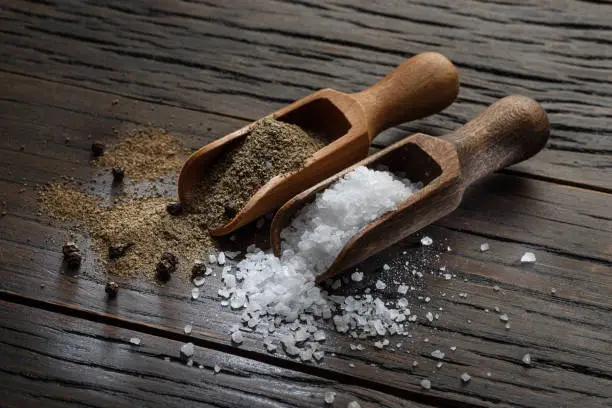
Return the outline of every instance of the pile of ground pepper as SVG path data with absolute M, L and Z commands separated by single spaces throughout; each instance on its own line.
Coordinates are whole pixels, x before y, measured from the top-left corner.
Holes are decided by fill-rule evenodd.
M 179 171 L 189 154 L 189 150 L 184 148 L 179 140 L 164 129 L 151 127 L 130 130 L 117 144 L 110 147 L 98 158 L 91 164 L 101 167 L 121 167 L 130 179 L 137 181 L 156 177 Z
M 325 138 L 308 132 L 296 125 L 283 122 L 270 118 L 264 118 L 254 124 L 246 138 L 221 155 L 212 167 L 203 169 L 202 180 L 189 201 L 186 205 L 189 212 L 202 214 L 204 223 L 212 228 L 225 224 L 233 218 L 244 206 L 255 192 L 275 176 L 290 173 L 301 168 L 309 157 L 329 143 Z
M 173 216 L 167 213 L 166 208 L 168 198 L 151 197 L 139 198 L 126 198 L 111 206 L 102 206 L 100 199 L 69 186 L 60 184 L 54 184 L 44 188 L 39 195 L 41 208 L 48 214 L 58 219 L 70 222 L 75 226 L 89 232 L 100 262 L 110 274 L 127 276 L 142 275 L 152 279 L 155 275 L 155 264 L 166 250 L 174 252 L 179 258 L 178 270 L 184 275 L 188 274 L 195 260 L 202 259 L 203 255 L 214 248 L 214 243 L 207 231 L 200 226 L 199 214 L 187 214 Z M 109 247 L 120 248 L 124 251 L 122 255 L 113 259 L 109 254 Z

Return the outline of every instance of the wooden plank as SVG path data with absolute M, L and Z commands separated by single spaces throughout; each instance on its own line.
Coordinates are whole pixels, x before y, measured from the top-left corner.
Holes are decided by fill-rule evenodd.
M 425 407 L 425 405 L 410 402 L 374 391 L 282 368 L 213 350 L 196 346 L 193 358 L 193 366 L 188 366 L 179 353 L 183 342 L 89 321 L 21 305 L 0 301 L 0 342 L 3 352 L 0 358 L 3 380 L 0 386 L 0 396 L 4 407 L 42 406 L 49 407 L 74 405 L 92 407 L 142 406 L 197 407 L 274 407 L 281 406 L 320 407 L 324 405 L 325 392 L 337 392 L 335 406 L 345 406 L 351 401 L 359 401 L 362 407 Z M 130 338 L 140 338 L 141 344 L 135 345 L 130 343 Z M 218 374 L 213 371 L 216 364 L 222 369 Z
M 126 6 L 121 2 L 64 1 L 53 5 L 14 0 L 3 6 L 3 48 L 0 69 L 111 92 L 251 121 L 319 88 L 329 87 L 350 92 L 373 83 L 406 57 L 427 50 L 437 50 L 449 56 L 459 67 L 462 84 L 459 100 L 442 114 L 381 134 L 376 143 L 386 145 L 412 131 L 440 134 L 460 126 L 497 98 L 513 93 L 529 95 L 542 103 L 549 113 L 553 131 L 548 149 L 534 159 L 513 168 L 521 173 L 611 192 L 612 113 L 606 101 L 612 94 L 612 84 L 609 78 L 612 56 L 605 33 L 610 30 L 610 4 L 565 0 L 538 6 L 522 2 L 484 2 L 476 0 L 372 4 L 368 2 L 336 0 L 323 5 L 307 1 L 295 2 L 269 0 L 250 3 L 234 0 L 218 4 L 207 2 L 148 2 Z
M 611 227 L 606 194 L 539 181 L 496 175 L 472 188 L 459 211 L 426 231 L 441 246 L 451 245 L 452 252 L 442 254 L 438 265 L 434 253 L 421 249 L 416 236 L 361 265 L 370 280 L 379 278 L 384 262 L 396 268 L 406 260 L 417 265 L 428 262 L 425 272 L 444 265 L 459 278 L 447 282 L 436 274 L 413 280 L 418 289 L 409 298 L 420 319 L 412 329 L 412 339 L 401 338 L 404 347 L 378 350 L 368 345 L 367 352 L 352 351 L 348 337 L 329 331 L 325 349 L 335 353 L 318 366 L 307 366 L 265 352 L 258 336 L 249 333 L 243 346 L 231 352 L 279 365 L 329 378 L 341 376 L 351 382 L 381 389 L 392 395 L 445 404 L 461 403 L 485 406 L 502 403 L 523 406 L 547 406 L 564 399 L 574 405 L 596 406 L 610 399 L 611 382 L 609 329 L 612 306 L 608 294 L 612 286 L 609 239 Z M 24 152 L 19 152 L 14 139 L 1 147 L 0 162 L 6 171 L 0 182 L 1 200 L 6 200 L 8 215 L 0 219 L 0 293 L 82 312 L 121 324 L 141 324 L 172 336 L 180 334 L 185 324 L 194 323 L 193 338 L 211 348 L 232 350 L 227 330 L 241 319 L 239 315 L 221 307 L 217 298 L 220 280 L 210 278 L 197 302 L 189 301 L 189 283 L 174 278 L 167 286 L 126 280 L 116 302 L 107 302 L 103 291 L 106 276 L 93 268 L 91 252 L 86 248 L 87 261 L 78 275 L 62 273 L 60 245 L 68 236 L 68 230 L 48 226 L 46 218 L 37 216 L 33 192 L 21 183 L 44 182 L 70 168 L 85 181 L 90 177 L 88 143 L 91 129 L 120 128 L 126 118 L 132 123 L 146 123 L 151 116 L 160 123 L 190 117 L 194 112 L 163 106 L 148 114 L 151 103 L 135 101 L 114 105 L 112 114 L 96 115 L 110 106 L 106 94 L 4 73 L 9 82 L 41 90 L 42 99 L 32 101 L 29 93 L 11 92 L 11 98 L 30 101 L 31 108 L 23 111 L 6 104 L 6 112 L 14 112 L 4 128 L 8 139 L 23 135 L 41 140 L 69 129 L 72 140 L 67 146 L 60 137 L 44 149 L 36 143 Z M 539 258 L 534 267 L 522 267 L 517 261 L 525 250 L 533 250 Z M 496 313 L 488 312 L 498 305 L 511 319 L 512 329 L 505 330 Z M 437 348 L 447 352 L 445 364 L 439 371 L 430 353 Z M 186 139 L 194 146 L 208 138 L 186 127 Z M 423 319 L 425 311 L 442 307 L 440 319 L 430 323 Z M 426 376 L 434 382 L 432 392 L 421 391 L 419 381 Z M 475 377 L 468 386 L 462 385 L 458 376 L 466 370 Z M 63 112 L 73 112 L 45 128 L 46 117 L 59 115 Z M 521 357 L 529 351 L 535 361 L 529 369 L 521 363 Z M 477 248 L 485 239 L 492 247 L 490 252 L 481 253 Z M 88 108 L 78 113 L 80 100 L 88 101 Z M 429 305 L 418 299 L 418 295 L 433 297 Z M 96 191 L 103 193 L 108 189 L 98 182 Z M 111 130 L 106 137 L 109 142 L 116 137 Z M 52 104 L 45 95 L 54 95 Z M 51 170 L 57 162 L 63 167 Z M 411 367 L 416 358 L 420 366 Z M 549 292 L 554 286 L 556 297 Z M 552 238 L 547 231 L 557 232 Z

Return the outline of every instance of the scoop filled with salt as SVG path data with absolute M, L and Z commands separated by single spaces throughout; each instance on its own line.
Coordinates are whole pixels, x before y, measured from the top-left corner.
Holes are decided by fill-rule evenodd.
M 310 156 L 298 170 L 274 176 L 254 192 L 243 207 L 232 210 L 233 218 L 228 222 L 211 230 L 212 235 L 225 235 L 277 208 L 293 196 L 367 156 L 371 140 L 380 132 L 394 125 L 437 113 L 452 103 L 457 96 L 459 85 L 458 74 L 452 63 L 439 53 L 427 52 L 408 59 L 379 82 L 362 92 L 347 94 L 330 89 L 320 90 L 273 113 L 271 117 L 281 122 L 298 126 L 308 133 L 323 135 L 329 143 Z M 189 158 L 182 169 L 178 183 L 178 194 L 181 201 L 187 203 L 193 200 L 198 186 L 206 172 L 223 153 L 243 142 L 258 122 L 254 122 L 203 147 Z
M 316 280 L 320 282 L 362 261 L 448 214 L 459 206 L 465 189 L 474 181 L 504 167 L 520 162 L 534 155 L 545 146 L 549 133 L 549 123 L 545 112 L 539 104 L 530 98 L 519 96 L 509 96 L 496 102 L 461 128 L 441 138 L 420 134 L 411 135 L 299 194 L 286 203 L 277 213 L 271 225 L 271 242 L 275 255 L 280 256 L 284 246 L 291 248 L 292 235 L 290 225 L 295 225 L 299 217 L 309 218 L 302 212 L 313 207 L 305 205 L 314 201 L 318 194 L 335 182 L 359 167 L 383 168 L 402 178 L 423 184 L 410 186 L 411 190 L 404 200 L 389 208 L 350 236 L 339 236 L 333 231 L 323 231 L 316 229 L 310 240 L 314 247 L 324 239 L 330 242 L 323 247 L 333 246 L 337 248 L 315 267 Z M 349 194 L 331 199 L 346 204 L 334 213 L 327 212 L 326 219 L 340 219 L 359 218 L 364 205 L 357 205 L 357 201 L 367 202 L 369 194 L 377 194 L 376 185 L 357 187 Z M 305 242 L 305 237 L 301 234 L 300 241 Z

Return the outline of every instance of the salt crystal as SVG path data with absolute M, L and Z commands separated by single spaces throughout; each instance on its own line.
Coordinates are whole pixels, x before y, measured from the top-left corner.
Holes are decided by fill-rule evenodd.
M 217 261 L 217 259 L 215 255 L 214 254 L 210 254 L 208 258 L 209 259 L 209 263 L 212 264 L 216 263 Z
M 243 333 L 242 335 L 241 331 L 236 331 L 231 334 L 231 339 L 233 343 L 237 344 L 241 344 L 244 340 Z
M 331 391 L 327 391 L 324 396 L 324 400 L 326 404 L 331 404 L 334 402 L 336 394 L 336 392 Z
M 325 332 L 322 330 L 318 330 L 313 333 L 313 339 L 316 341 L 324 341 L 326 338 Z
M 556 294 L 556 289 L 555 288 L 551 288 L 551 294 L 554 295 Z
M 471 380 L 471 376 L 466 372 L 464 372 L 460 377 L 463 383 L 467 383 Z
M 455 346 L 451 346 L 450 349 L 452 351 L 456 351 L 457 347 Z
M 352 272 L 351 278 L 353 281 L 358 282 L 362 281 L 364 276 L 363 272 L 359 272 L 357 271 L 353 273 Z
M 505 328 L 507 330 L 509 330 L 511 327 L 510 323 L 506 323 Z
M 133 337 L 129 339 L 129 342 L 132 344 L 136 345 L 140 345 L 141 341 L 141 339 L 137 337 Z
M 492 288 L 496 291 L 500 291 L 500 287 L 497 285 L 496 285 Z
M 216 365 L 215 365 L 213 369 L 214 371 L 214 373 L 218 374 L 221 370 L 221 368 L 218 364 Z
M 353 401 L 348 404 L 347 408 L 361 408 L 360 404 L 356 401 Z
M 534 263 L 536 262 L 536 258 L 534 254 L 531 252 L 525 252 L 523 256 L 521 258 L 521 263 Z
M 532 360 L 531 361 L 531 357 L 529 353 L 526 353 L 522 358 L 522 362 L 526 365 L 530 365 Z
M 420 386 L 424 389 L 428 390 L 431 389 L 431 381 L 428 379 L 424 379 L 420 381 Z
M 197 277 L 193 279 L 193 284 L 197 287 L 198 287 L 202 286 L 205 282 L 205 278 L 203 277 Z
M 198 299 L 200 292 L 198 287 L 196 287 L 191 290 L 191 298 L 194 300 Z
M 430 297 L 425 297 L 424 301 L 427 303 L 429 303 L 431 299 Z
M 388 264 L 384 264 L 383 266 L 383 270 L 387 271 L 390 270 L 390 266 Z
M 431 356 L 438 359 L 443 359 L 445 357 L 445 353 L 439 350 L 434 350 L 436 351 L 431 352 Z
M 419 365 L 418 361 L 414 360 L 412 364 L 412 367 L 417 367 Z
M 504 322 L 506 322 L 510 319 L 509 318 L 507 314 L 501 314 L 500 316 L 499 314 L 499 319 Z
M 226 261 L 225 253 L 224 252 L 220 252 L 217 258 L 217 261 L 219 265 L 224 265 Z
M 377 280 L 375 287 L 379 290 L 384 290 L 386 288 L 386 284 L 380 280 Z
M 442 367 L 443 365 L 443 363 L 442 362 L 438 362 L 436 365 L 436 366 L 438 369 Z
M 432 322 L 434 318 L 432 312 L 427 312 L 426 315 L 426 319 L 430 322 Z
M 426 236 L 421 239 L 421 244 L 425 246 L 430 246 L 433 242 L 433 240 L 428 236 Z
M 399 294 L 405 295 L 408 291 L 409 287 L 406 285 L 399 285 L 397 290 Z
M 349 367 L 354 368 L 355 368 L 355 364 L 353 363 L 349 363 Z
M 489 245 L 488 243 L 484 243 L 480 245 L 480 250 L 481 252 L 485 252 L 489 250 Z
M 192 325 L 188 324 L 184 326 L 184 333 L 186 334 L 190 334 L 192 331 Z
M 487 377 L 491 377 L 492 375 L 492 373 L 491 372 L 487 372 L 486 375 Z
M 182 355 L 188 358 L 194 355 L 194 344 L 190 342 L 185 344 L 181 347 L 180 351 Z
M 497 306 L 494 307 L 495 312 L 500 313 L 500 308 Z

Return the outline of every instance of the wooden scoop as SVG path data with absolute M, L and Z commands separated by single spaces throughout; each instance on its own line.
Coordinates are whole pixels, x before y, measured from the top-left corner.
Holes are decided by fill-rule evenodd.
M 374 86 L 355 94 L 346 94 L 330 89 L 320 90 L 275 112 L 271 116 L 279 120 L 298 125 L 307 130 L 325 134 L 332 142 L 314 154 L 299 171 L 274 177 L 258 190 L 230 222 L 210 231 L 214 235 L 225 235 L 277 208 L 293 196 L 367 156 L 370 143 L 376 134 L 394 125 L 427 116 L 440 111 L 452 103 L 458 92 L 459 84 L 457 71 L 451 62 L 439 53 L 427 52 L 408 59 Z M 189 158 L 183 167 L 178 180 L 178 194 L 181 202 L 188 202 L 204 171 L 213 164 L 218 156 L 248 134 L 252 123 L 201 148 Z
M 385 165 L 393 172 L 404 172 L 411 181 L 423 181 L 425 186 L 405 201 L 399 204 L 397 210 L 386 213 L 366 226 L 346 244 L 326 271 L 317 274 L 317 282 L 331 277 L 399 241 L 448 214 L 458 207 L 466 187 L 479 178 L 502 168 L 522 161 L 534 155 L 545 146 L 549 133 L 548 119 L 542 107 L 532 99 L 520 96 L 509 96 L 496 102 L 471 121 L 456 131 L 440 138 L 419 134 L 412 135 L 357 163 L 353 166 L 325 180 L 294 197 L 279 209 L 271 224 L 271 241 L 274 252 L 279 257 L 281 253 L 281 231 L 290 224 L 295 214 L 305 205 L 315 199 L 316 193 L 323 190 L 357 166 L 375 168 L 379 165 Z

